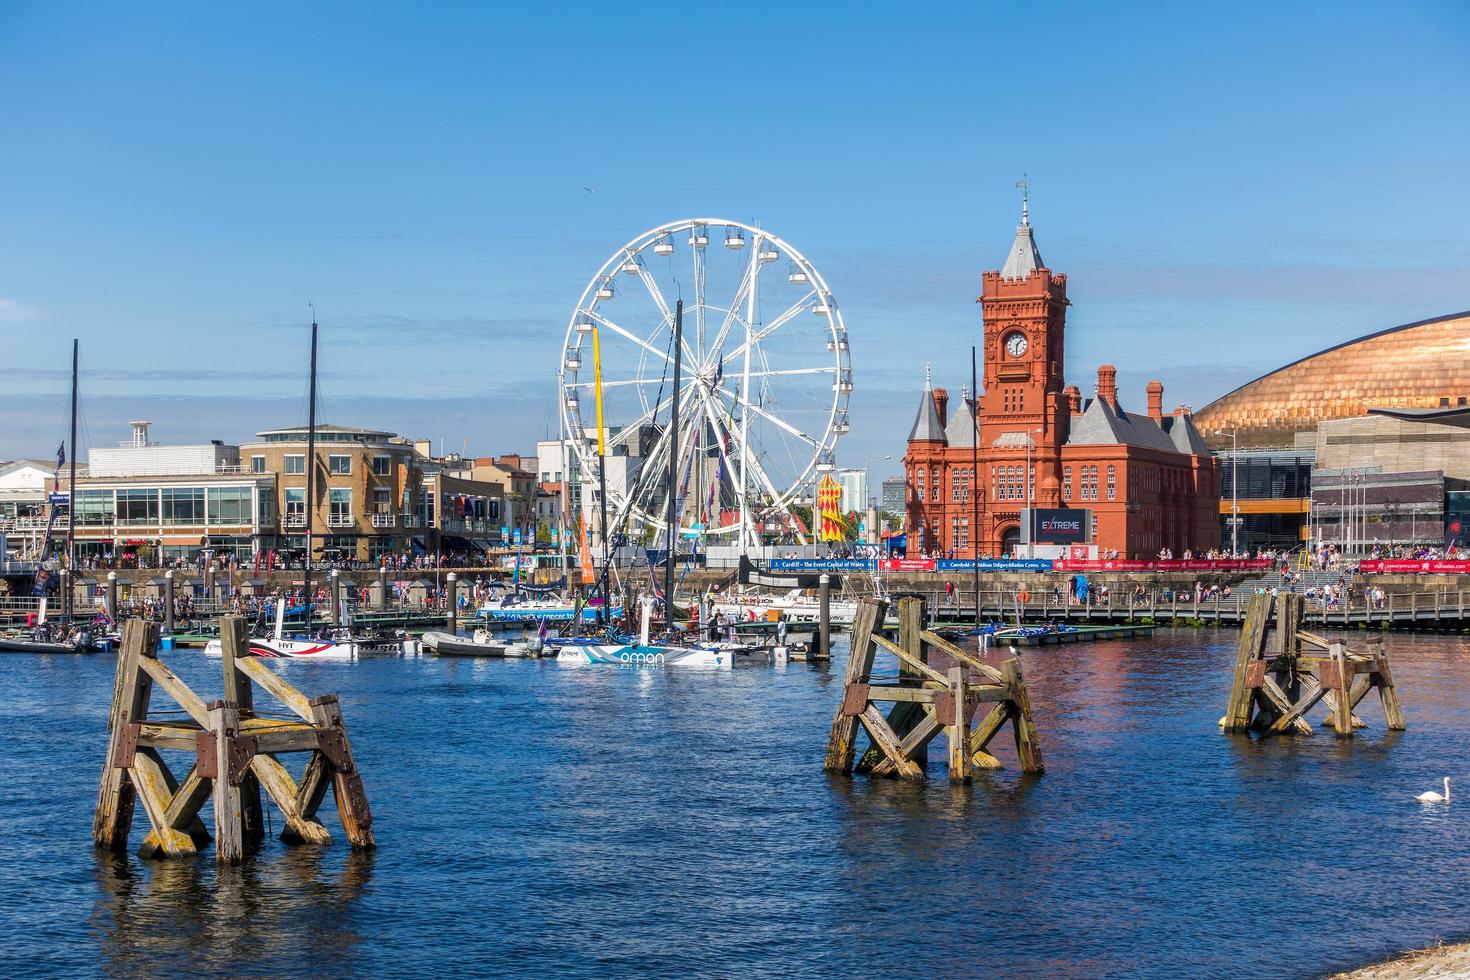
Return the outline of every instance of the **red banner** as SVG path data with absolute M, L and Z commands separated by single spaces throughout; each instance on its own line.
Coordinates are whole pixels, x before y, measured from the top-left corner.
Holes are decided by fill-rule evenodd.
M 935 571 L 937 567 L 936 559 L 917 559 L 901 558 L 899 559 L 883 559 L 878 563 L 882 571 Z
M 1090 559 L 1086 560 L 1060 560 L 1053 563 L 1056 571 L 1075 571 L 1079 572 L 1098 571 L 1135 572 L 1162 571 L 1211 572 L 1247 571 L 1262 571 L 1270 569 L 1274 563 L 1269 559 L 1193 559 L 1147 560 Z
M 1359 571 L 1366 573 L 1437 573 L 1470 574 L 1470 561 L 1464 560 L 1372 560 L 1359 562 Z

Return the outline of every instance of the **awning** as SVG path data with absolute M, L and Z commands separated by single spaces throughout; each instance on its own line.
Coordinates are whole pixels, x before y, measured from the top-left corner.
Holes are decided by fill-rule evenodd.
M 441 539 L 443 548 L 446 550 L 469 551 L 475 548 L 468 539 L 461 537 L 449 535 L 444 535 Z

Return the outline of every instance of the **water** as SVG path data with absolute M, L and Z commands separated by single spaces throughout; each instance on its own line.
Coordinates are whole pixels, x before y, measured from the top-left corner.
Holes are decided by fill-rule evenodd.
M 386 976 L 457 972 L 585 976 L 644 975 L 1315 976 L 1415 946 L 1470 937 L 1470 837 L 1465 806 L 1423 808 L 1410 797 L 1464 771 L 1470 644 L 1461 638 L 1391 636 L 1389 645 L 1410 731 L 1387 736 L 1375 701 L 1360 710 L 1372 727 L 1347 745 L 1327 735 L 1262 743 L 1218 734 L 1236 633 L 1180 630 L 1143 640 L 1035 650 L 1023 655 L 1048 770 L 1025 778 L 1012 767 L 957 789 L 943 781 L 942 740 L 934 742 L 936 779 L 923 786 L 824 775 L 821 762 L 841 674 L 798 666 L 715 672 L 564 667 L 544 662 L 390 660 L 286 666 L 289 679 L 310 694 L 339 690 L 373 808 L 377 853 L 352 855 L 327 804 L 333 846 L 289 849 L 275 841 L 242 868 L 217 870 L 210 849 L 197 861 L 151 862 L 95 854 L 89 836 L 113 658 L 1 657 L 0 926 L 8 975 L 290 974 Z M 165 656 L 198 690 L 218 691 L 218 664 L 185 650 Z M 146 833 L 140 806 L 131 842 Z

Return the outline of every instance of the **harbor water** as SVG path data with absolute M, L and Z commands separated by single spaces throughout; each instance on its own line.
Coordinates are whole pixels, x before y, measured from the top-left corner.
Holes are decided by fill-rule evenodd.
M 1047 767 L 1045 776 L 982 772 L 970 788 L 947 785 L 939 741 L 926 785 L 823 774 L 825 739 L 841 687 L 841 658 L 827 671 L 797 664 L 717 671 L 565 666 L 553 662 L 404 659 L 284 665 L 288 680 L 310 695 L 338 690 L 373 810 L 377 852 L 353 855 L 325 805 L 333 846 L 289 849 L 273 839 L 241 868 L 217 869 L 210 848 L 197 861 L 149 862 L 94 852 L 90 830 L 114 658 L 0 656 L 0 741 L 7 762 L 0 786 L 0 910 L 8 976 L 201 974 L 678 976 L 1313 977 L 1437 940 L 1470 939 L 1470 801 L 1432 808 L 1411 798 L 1456 776 L 1470 795 L 1470 643 L 1460 637 L 1391 635 L 1388 645 L 1410 730 L 1385 734 L 1376 701 L 1359 710 L 1371 727 L 1348 743 L 1319 734 L 1264 742 L 1220 735 L 1236 632 L 1178 629 L 1135 640 L 1031 649 L 1022 653 Z M 217 697 L 219 663 L 187 649 L 164 655 L 196 689 Z M 146 833 L 140 809 L 131 845 Z

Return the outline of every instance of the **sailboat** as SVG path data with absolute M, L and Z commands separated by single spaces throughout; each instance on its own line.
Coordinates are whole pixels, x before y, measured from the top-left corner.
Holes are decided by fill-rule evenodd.
M 653 643 L 650 638 L 653 597 L 644 597 L 641 601 L 641 624 L 639 636 L 620 642 L 617 635 L 610 632 L 608 637 L 615 642 L 600 643 L 579 641 L 560 644 L 557 654 L 557 662 L 575 665 L 602 665 L 725 668 L 732 667 L 734 654 L 730 649 L 714 645 L 679 646 Z
M 276 604 L 276 616 L 273 634 L 266 637 L 250 637 L 249 642 L 249 651 L 251 655 L 268 658 L 325 660 L 352 660 L 358 656 L 359 646 L 349 635 L 337 634 L 328 639 L 319 640 L 285 637 L 284 624 L 287 602 L 283 596 Z M 213 638 L 205 646 L 205 656 L 222 656 L 222 640 Z
M 275 628 L 272 637 L 250 639 L 250 654 L 268 658 L 356 659 L 360 646 L 346 630 L 334 631 L 329 639 L 321 640 L 310 637 L 289 638 L 284 635 L 284 622 L 287 600 L 283 595 L 277 603 Z M 317 393 L 317 347 L 318 325 L 313 316 L 311 335 L 307 454 L 306 475 L 307 479 L 305 512 L 306 556 L 303 593 L 306 630 L 309 635 L 312 627 L 311 563 L 314 553 L 312 545 L 316 462 L 315 448 Z M 222 655 L 221 640 L 211 640 L 205 647 L 205 655 Z

